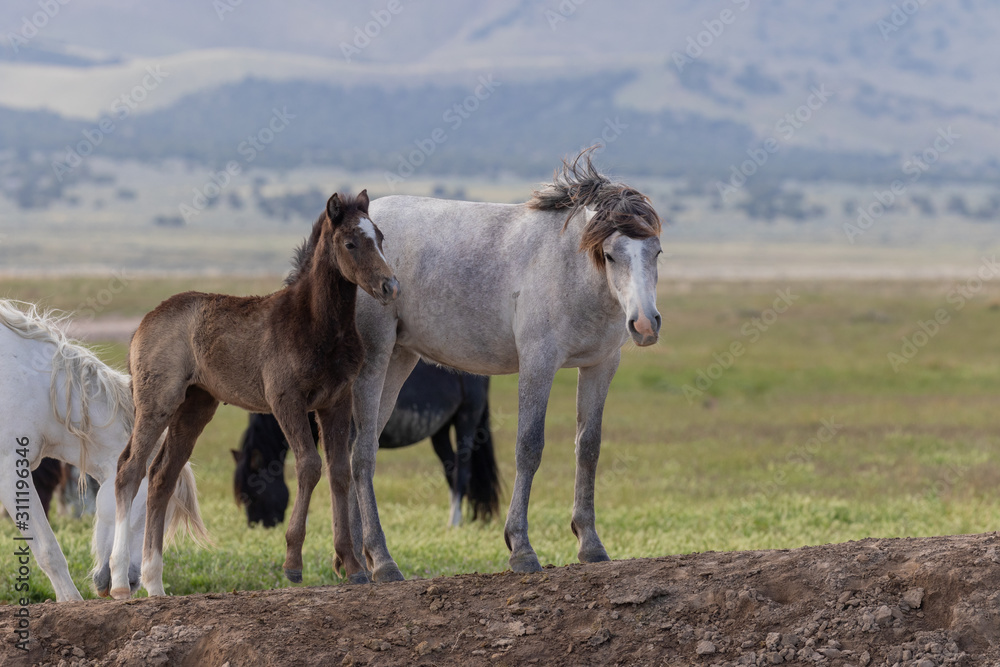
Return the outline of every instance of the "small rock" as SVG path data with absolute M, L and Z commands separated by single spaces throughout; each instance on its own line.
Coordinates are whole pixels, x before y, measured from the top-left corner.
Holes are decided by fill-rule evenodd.
M 789 647 L 796 648 L 802 643 L 801 639 L 798 635 L 791 633 L 787 633 L 782 636 L 781 642 L 783 646 Z
M 701 640 L 697 645 L 695 651 L 697 655 L 703 655 L 714 654 L 717 650 L 715 645 L 711 642 L 706 640 Z
M 425 593 L 428 595 L 437 595 L 441 594 L 441 587 L 437 585 L 431 585 L 426 589 Z
M 871 661 L 871 657 L 869 651 L 864 651 L 861 655 L 859 659 L 859 663 L 861 667 L 867 667 Z
M 390 648 L 390 643 L 377 639 L 366 639 L 364 642 L 364 646 L 370 650 L 378 652 L 381 651 L 388 651 Z
M 784 658 L 780 653 L 776 652 L 771 652 L 766 655 L 767 659 L 770 664 L 780 664 L 784 662 Z
M 352 667 L 355 663 L 354 659 L 351 653 L 349 651 L 344 657 L 341 662 L 341 667 Z
M 932 660 L 927 658 L 921 660 L 916 663 L 916 667 L 936 667 L 936 663 Z
M 883 623 L 889 621 L 893 616 L 892 612 L 888 606 L 882 604 L 875 613 L 874 620 L 878 623 Z
M 142 630 L 137 630 L 136 632 L 132 634 L 131 639 L 134 640 L 139 640 L 143 639 L 146 635 L 145 634 Z
M 829 659 L 834 659 L 840 657 L 842 653 L 839 649 L 829 648 L 820 648 L 817 652 Z
M 921 607 L 924 594 L 924 589 L 920 588 L 914 588 L 908 590 L 903 594 L 902 599 L 910 608 L 917 609 Z
M 593 634 L 588 641 L 589 645 L 593 646 L 597 646 L 606 642 L 610 639 L 611 635 L 609 630 L 605 628 L 602 628 Z
M 765 644 L 766 648 L 772 650 L 776 648 L 780 644 L 781 638 L 781 634 L 776 632 L 768 633 L 768 634 L 765 640 Z
M 73 647 L 72 652 L 73 655 L 78 658 L 83 658 L 85 655 L 85 653 L 81 648 L 77 647 Z

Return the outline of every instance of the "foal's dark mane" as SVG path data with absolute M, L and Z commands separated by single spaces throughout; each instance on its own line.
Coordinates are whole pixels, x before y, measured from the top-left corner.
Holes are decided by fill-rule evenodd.
M 661 222 L 648 197 L 631 187 L 621 183 L 615 183 L 599 172 L 592 162 L 592 153 L 598 146 L 592 146 L 578 154 L 572 162 L 563 159 L 561 169 L 557 169 L 552 182 L 535 191 L 526 205 L 537 210 L 550 210 L 569 209 L 564 228 L 581 206 L 596 212 L 583 231 L 579 250 L 588 252 L 596 266 L 603 268 L 605 262 L 602 246 L 603 242 L 616 231 L 631 238 L 642 239 L 660 235 Z
M 319 216 L 313 226 L 309 237 L 302 242 L 295 250 L 292 260 L 292 269 L 283 283 L 287 286 L 292 285 L 303 276 L 308 274 L 311 267 L 313 254 L 319 239 L 323 224 L 327 216 L 325 209 Z M 339 192 L 339 197 L 341 205 L 341 217 L 346 217 L 356 212 L 366 215 L 360 208 L 360 203 L 355 196 Z

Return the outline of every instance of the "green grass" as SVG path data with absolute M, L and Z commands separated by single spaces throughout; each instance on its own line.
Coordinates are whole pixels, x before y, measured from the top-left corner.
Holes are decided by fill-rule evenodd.
M 780 284 L 661 284 L 660 307 L 664 322 L 660 345 L 644 350 L 626 349 L 605 410 L 604 441 L 597 491 L 598 527 L 612 558 L 646 557 L 693 551 L 794 547 L 868 537 L 918 536 L 989 531 L 1000 527 L 997 403 L 1000 392 L 1000 290 L 987 284 L 896 374 L 886 360 L 937 308 L 946 307 L 950 283 L 793 283 L 798 301 L 752 344 L 740 332 L 742 325 L 769 307 Z M 246 416 L 238 409 L 223 406 L 200 440 L 193 456 L 205 520 L 217 546 L 204 551 L 183 540 L 166 552 L 164 579 L 171 594 L 282 587 L 283 530 L 249 529 L 231 494 L 232 460 L 228 450 L 236 447 Z M 445 525 L 449 501 L 439 465 L 428 444 L 380 454 L 375 486 L 390 550 L 408 578 L 504 570 L 507 556 L 500 521 L 451 529 Z M 575 371 L 560 372 L 550 402 L 545 455 L 534 485 L 529 515 L 532 541 L 543 563 L 574 563 L 576 544 L 569 528 L 572 501 Z M 277 280 L 178 279 L 169 281 L 133 281 L 130 294 L 110 304 L 107 312 L 140 313 L 171 292 L 189 288 L 251 292 L 268 290 Z M 305 585 L 338 583 L 331 571 L 332 544 L 328 488 L 323 480 L 313 498 L 305 552 Z M 516 423 L 516 376 L 493 378 L 491 400 L 499 461 L 508 494 L 512 482 Z M 79 587 L 89 592 L 89 523 L 54 516 L 52 520 Z M 86 289 L 69 280 L 0 283 L 0 293 L 69 307 Z M 683 392 L 734 341 L 746 342 L 746 352 L 694 401 Z M 0 600 L 14 598 L 12 549 L 0 549 Z M 31 582 L 34 601 L 52 596 L 47 579 L 35 568 Z M 101 347 L 110 363 L 121 364 L 123 345 Z M 14 527 L 0 521 L 0 538 L 13 546 Z

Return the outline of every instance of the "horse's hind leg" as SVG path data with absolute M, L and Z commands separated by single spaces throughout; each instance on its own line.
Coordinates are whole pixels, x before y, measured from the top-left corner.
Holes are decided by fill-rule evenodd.
M 352 413 L 352 397 L 349 387 L 343 391 L 343 398 L 336 404 L 326 409 L 317 411 L 317 419 L 319 423 L 322 442 L 325 449 L 332 504 L 332 524 L 334 536 L 335 553 L 334 570 L 338 572 L 342 563 L 349 583 L 368 583 L 368 577 L 355 555 L 350 528 L 349 493 L 351 486 L 351 480 L 349 446 L 350 428 Z
M 286 400 L 271 403 L 272 410 L 294 454 L 298 487 L 291 516 L 286 531 L 286 557 L 283 567 L 287 579 L 294 583 L 302 583 L 302 550 L 306 529 L 306 522 L 311 495 L 321 475 L 321 461 L 313 439 L 305 405 L 299 401 Z
M 452 421 L 448 423 L 431 436 L 432 445 L 442 464 L 449 489 L 451 500 L 448 525 L 457 526 L 461 524 L 461 506 L 462 496 L 457 490 L 456 485 L 458 458 L 452 446 L 451 433 Z
M 169 501 L 175 490 L 180 472 L 189 459 L 199 435 L 215 413 L 218 402 L 210 393 L 196 386 L 191 386 L 187 390 L 185 399 L 175 413 L 169 425 L 166 439 L 149 470 L 149 481 L 146 514 L 146 529 L 144 537 L 141 574 L 142 585 L 150 595 L 165 595 L 162 580 L 163 561 L 162 557 L 166 512 Z
M 596 473 L 600 449 L 603 411 L 608 390 L 619 363 L 620 352 L 616 351 L 613 355 L 598 365 L 579 369 L 577 400 L 576 474 L 574 504 L 571 527 L 579 542 L 578 558 L 582 562 L 596 562 L 609 560 L 609 556 L 596 531 L 594 498 Z
M 133 502 L 140 484 L 146 473 L 146 464 L 165 428 L 172 410 L 165 415 L 161 413 L 147 416 L 137 408 L 136 422 L 128 443 L 119 458 L 115 486 L 116 505 L 114 542 L 110 559 L 111 577 L 111 596 L 117 600 L 127 599 L 132 595 L 129 577 L 131 532 L 130 519 Z

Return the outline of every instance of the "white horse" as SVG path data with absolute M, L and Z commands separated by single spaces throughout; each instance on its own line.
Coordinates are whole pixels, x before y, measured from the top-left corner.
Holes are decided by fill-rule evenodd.
M 109 559 L 114 538 L 115 498 L 113 482 L 119 457 L 127 442 L 135 417 L 129 377 L 108 367 L 89 350 L 68 340 L 59 326 L 63 319 L 39 312 L 34 305 L 0 299 L 0 399 L 4 416 L 0 423 L 0 502 L 15 520 L 26 545 L 52 583 L 58 601 L 83 599 L 70 576 L 65 558 L 47 520 L 29 473 L 46 456 L 75 464 L 100 483 L 92 548 L 96 559 L 92 574 L 97 594 L 107 597 L 110 584 Z M 187 465 L 177 485 L 167 514 L 172 533 L 186 528 L 197 541 L 208 540 L 199 510 L 193 473 Z M 131 518 L 135 557 L 130 564 L 129 580 L 133 591 L 138 589 L 146 502 L 145 482 L 133 507 Z
M 384 251 L 401 284 L 399 299 L 388 306 L 359 294 L 356 320 L 366 347 L 366 363 L 354 387 L 354 412 L 359 435 L 352 452 L 352 472 L 363 532 L 363 552 L 376 582 L 403 578 L 389 553 L 379 521 L 372 481 L 379 435 L 392 411 L 399 389 L 420 357 L 462 371 L 486 375 L 519 373 L 519 407 L 515 481 L 504 532 L 513 571 L 536 572 L 541 567 L 528 539 L 527 509 L 531 485 L 542 455 L 547 401 L 557 369 L 578 368 L 575 499 L 571 527 L 579 542 L 578 558 L 585 563 L 609 559 L 595 529 L 594 491 L 604 403 L 620 359 L 620 348 L 630 339 L 643 347 L 657 342 L 661 320 L 655 304 L 661 223 L 648 198 L 631 187 L 609 181 L 594 168 L 586 150 L 526 203 L 518 205 L 450 201 L 395 195 L 372 201 L 371 210 L 385 236 Z

